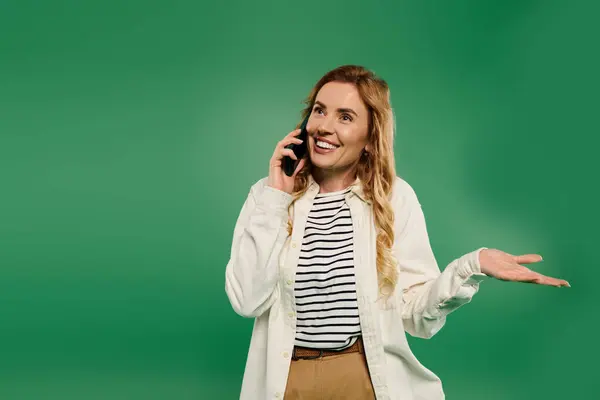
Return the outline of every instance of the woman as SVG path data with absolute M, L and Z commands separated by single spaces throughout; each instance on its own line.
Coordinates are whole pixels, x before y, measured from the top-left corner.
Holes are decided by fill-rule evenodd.
M 299 128 L 288 134 L 277 144 L 270 162 L 269 175 L 252 186 L 235 225 L 231 256 L 226 269 L 226 292 L 233 308 L 240 316 L 255 318 L 240 399 L 444 399 L 444 393 L 439 378 L 416 360 L 408 345 L 405 332 L 417 337 L 430 338 L 442 328 L 448 314 L 470 301 L 485 277 L 555 286 L 569 286 L 566 281 L 542 275 L 521 265 L 541 261 L 536 254 L 514 256 L 496 249 L 479 248 L 454 260 L 441 273 L 429 243 L 424 216 L 416 194 L 406 181 L 396 176 L 393 149 L 394 123 L 387 83 L 363 67 L 348 65 L 334 69 L 321 78 L 309 94 L 303 116 L 308 117 L 307 156 L 299 161 L 288 145 L 301 144 Z M 282 159 L 287 156 L 299 163 L 291 177 L 282 171 Z

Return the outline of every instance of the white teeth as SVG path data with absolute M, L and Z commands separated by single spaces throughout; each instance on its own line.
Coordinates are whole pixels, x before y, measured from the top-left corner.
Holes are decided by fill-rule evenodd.
M 316 143 L 317 146 L 321 148 L 330 149 L 335 149 L 338 147 L 329 143 L 319 140 L 317 140 Z

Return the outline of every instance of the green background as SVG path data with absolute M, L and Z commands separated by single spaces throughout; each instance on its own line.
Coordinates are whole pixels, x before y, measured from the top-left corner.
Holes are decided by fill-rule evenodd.
M 371 2 L 181 1 L 3 1 L 0 9 L 0 399 L 235 399 L 238 395 L 253 321 L 234 314 L 223 288 L 234 223 L 251 184 L 266 175 L 274 144 L 298 123 L 303 98 L 326 71 L 345 63 L 365 64 L 389 82 L 398 125 L 396 151 L 398 173 L 413 185 L 424 207 L 432 243 L 441 268 L 455 258 L 482 245 L 514 253 L 536 252 L 545 258 L 535 269 L 570 281 L 572 289 L 493 281 L 484 282 L 473 301 L 450 316 L 446 327 L 430 341 L 408 337 L 418 358 L 442 378 L 448 399 L 475 400 L 592 398 L 598 370 L 596 275 L 598 267 L 597 153 L 598 69 L 597 10 L 575 1 L 375 1 Z

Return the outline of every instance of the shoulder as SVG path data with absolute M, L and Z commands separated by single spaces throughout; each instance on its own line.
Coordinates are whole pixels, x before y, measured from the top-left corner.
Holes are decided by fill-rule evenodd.
M 251 196 L 256 199 L 257 198 L 261 197 L 261 196 L 265 191 L 265 189 L 268 185 L 268 176 L 264 176 L 266 177 L 262 177 L 253 183 L 252 184 L 249 191 Z
M 395 207 L 399 205 L 408 203 L 410 205 L 420 205 L 418 197 L 412 185 L 405 179 L 397 175 L 393 184 L 391 196 L 391 200 Z
M 254 191 L 261 191 L 267 186 L 268 182 L 268 176 L 266 176 L 259 179 L 252 184 L 251 189 Z
M 265 186 L 266 187 L 268 183 L 268 176 L 265 176 L 251 183 L 250 188 L 250 192 L 253 193 L 259 192 L 263 190 Z
M 394 182 L 391 198 L 391 203 L 394 214 L 394 223 L 396 231 L 399 234 L 398 238 L 402 236 L 401 232 L 406 232 L 409 223 L 415 216 L 422 215 L 423 209 L 413 186 L 403 178 L 397 176 Z

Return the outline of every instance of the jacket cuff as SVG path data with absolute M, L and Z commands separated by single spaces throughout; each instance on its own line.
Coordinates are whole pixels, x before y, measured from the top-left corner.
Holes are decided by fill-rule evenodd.
M 481 248 L 466 254 L 462 256 L 458 265 L 457 271 L 457 275 L 468 284 L 477 284 L 482 281 L 486 280 L 489 277 L 481 272 L 481 267 L 479 257 L 479 253 L 483 250 L 488 248 L 486 247 L 481 247 Z

